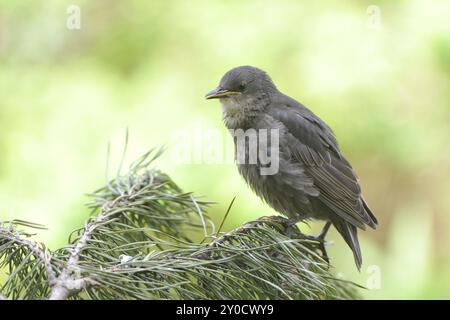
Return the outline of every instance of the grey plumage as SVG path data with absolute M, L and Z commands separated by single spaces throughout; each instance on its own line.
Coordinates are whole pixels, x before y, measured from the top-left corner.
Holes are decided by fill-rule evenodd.
M 239 172 L 256 194 L 277 211 L 296 221 L 308 219 L 317 219 L 331 222 L 345 240 L 353 252 L 356 264 L 359 270 L 363 261 L 357 235 L 357 229 L 365 230 L 366 225 L 376 228 L 377 220 L 363 198 L 357 175 L 341 152 L 334 134 L 330 127 L 312 112 L 300 103 L 280 92 L 266 73 L 256 67 L 242 66 L 231 70 L 224 75 L 218 88 L 207 95 L 207 98 L 220 98 L 225 125 L 230 129 L 269 129 L 279 129 L 279 171 L 273 175 L 261 175 L 259 170 L 262 165 L 259 161 L 255 164 L 244 163 L 238 164 Z

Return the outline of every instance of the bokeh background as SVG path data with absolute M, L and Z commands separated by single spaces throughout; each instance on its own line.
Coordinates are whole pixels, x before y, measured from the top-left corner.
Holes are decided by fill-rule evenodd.
M 342 149 L 359 174 L 366 198 L 381 222 L 378 230 L 360 233 L 365 263 L 360 274 L 356 271 L 350 251 L 334 230 L 328 238 L 335 241 L 328 250 L 337 272 L 344 277 L 376 288 L 362 292 L 366 298 L 408 299 L 413 298 L 450 298 L 450 25 L 448 21 L 450 1 L 376 1 L 202 1 L 24 0 L 20 1 L 0 0 L 0 220 L 23 219 L 46 224 L 50 230 L 38 232 L 36 238 L 54 249 L 65 244 L 70 231 L 81 226 L 88 215 L 86 193 L 104 184 L 107 144 L 111 143 L 111 169 L 119 163 L 127 127 L 131 136 L 126 161 L 130 162 L 152 147 L 167 144 L 168 150 L 156 164 L 169 174 L 182 188 L 216 202 L 209 210 L 216 222 L 220 222 L 233 196 L 237 198 L 225 226 L 228 230 L 247 220 L 274 213 L 248 189 L 230 160 L 231 141 L 222 125 L 218 101 L 204 101 L 204 94 L 215 87 L 224 72 L 235 66 L 249 64 L 267 70 L 282 91 L 308 106 L 334 128 Z M 81 29 L 67 29 L 68 8 L 73 3 L 81 9 Z M 220 146 L 222 163 L 209 163 L 210 146 Z M 185 145 L 194 157 L 181 161 L 176 152 Z M 322 223 L 312 223 L 311 228 L 300 226 L 306 232 L 319 232 Z M 380 288 L 373 279 L 380 274 Z

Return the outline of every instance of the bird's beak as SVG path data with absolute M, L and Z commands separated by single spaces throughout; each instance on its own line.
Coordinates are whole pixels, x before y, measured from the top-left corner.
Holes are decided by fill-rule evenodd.
M 238 91 L 233 91 L 225 89 L 219 88 L 217 88 L 206 94 L 205 98 L 208 99 L 214 99 L 229 96 L 229 95 L 240 94 L 240 92 Z

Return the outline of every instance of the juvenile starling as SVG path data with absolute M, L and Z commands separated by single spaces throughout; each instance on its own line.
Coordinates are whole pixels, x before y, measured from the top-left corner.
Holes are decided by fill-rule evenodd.
M 272 162 L 277 160 L 276 172 L 263 174 L 261 170 L 269 166 L 259 157 L 253 162 L 247 153 L 242 159 L 237 148 L 237 139 L 235 139 L 235 154 L 242 161 L 237 161 L 238 170 L 255 193 L 279 213 L 286 215 L 291 223 L 313 219 L 323 220 L 327 222 L 317 238 L 323 242 L 329 228 L 332 224 L 341 235 L 352 250 L 357 268 L 362 266 L 362 256 L 357 235 L 357 228 L 364 230 L 367 225 L 375 229 L 377 220 L 363 198 L 357 175 L 341 152 L 333 132 L 329 126 L 305 106 L 280 92 L 266 73 L 258 68 L 247 66 L 241 66 L 228 71 L 222 78 L 218 87 L 206 95 L 207 99 L 219 99 L 222 106 L 224 123 L 231 132 L 266 132 L 277 133 L 278 141 L 269 136 L 264 140 L 257 134 L 259 153 L 261 148 L 270 156 L 274 156 L 272 147 L 276 146 L 277 158 L 273 157 Z M 248 134 L 245 138 L 245 146 L 252 152 Z

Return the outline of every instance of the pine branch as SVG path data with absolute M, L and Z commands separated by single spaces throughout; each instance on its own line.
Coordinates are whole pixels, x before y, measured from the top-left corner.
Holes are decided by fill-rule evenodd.
M 2 291 L 8 292 L 7 296 L 11 296 L 14 298 L 18 298 L 22 295 L 26 294 L 26 289 L 28 289 L 33 282 L 29 271 L 34 271 L 46 278 L 49 283 L 54 283 L 56 278 L 51 261 L 51 256 L 46 248 L 41 244 L 24 239 L 24 237 L 29 237 L 33 235 L 22 231 L 16 231 L 14 227 L 18 225 L 24 225 L 37 228 L 40 228 L 40 225 L 29 223 L 25 223 L 19 220 L 15 220 L 8 222 L 0 223 L 0 268 L 7 266 L 10 271 L 10 275 L 2 287 Z M 30 277 L 32 281 L 27 282 Z M 14 282 L 18 279 L 18 283 Z
M 5 298 L 18 299 L 264 299 L 349 299 L 358 297 L 355 284 L 334 278 L 328 265 L 318 253 L 320 243 L 305 237 L 296 226 L 290 226 L 282 217 L 264 217 L 247 223 L 227 233 L 217 232 L 205 210 L 208 204 L 181 190 L 168 176 L 149 166 L 159 153 L 149 152 L 130 167 L 128 174 L 119 175 L 91 195 L 93 200 L 88 206 L 93 212 L 84 227 L 74 232 L 69 238 L 69 245 L 52 252 L 41 245 L 26 239 L 32 235 L 18 229 L 23 225 L 37 227 L 26 223 L 4 223 L 0 225 L 0 268 L 8 267 L 8 277 L 0 289 Z M 195 240 L 204 235 L 203 241 Z

